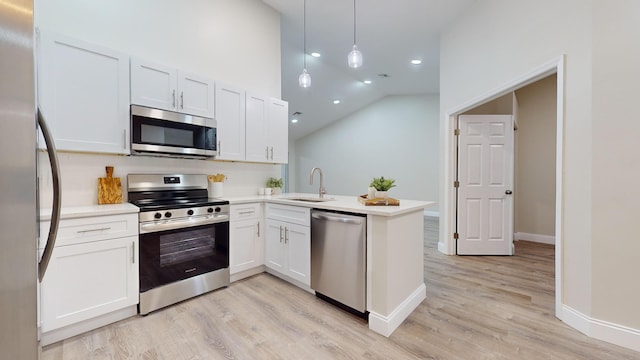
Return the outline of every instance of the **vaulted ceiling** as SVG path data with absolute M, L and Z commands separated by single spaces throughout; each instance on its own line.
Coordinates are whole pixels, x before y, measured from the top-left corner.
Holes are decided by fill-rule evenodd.
M 353 45 L 354 2 L 349 0 L 306 0 L 306 29 L 307 67 L 312 79 L 311 87 L 304 89 L 298 86 L 298 78 L 303 68 L 303 0 L 262 0 L 281 13 L 282 49 L 282 97 L 289 102 L 290 121 L 294 118 L 293 113 L 300 112 L 297 123 L 289 123 L 289 137 L 295 140 L 348 115 L 387 95 L 434 94 L 439 92 L 439 32 L 454 18 L 471 7 L 479 0 L 402 0 L 390 1 L 372 0 L 356 2 L 356 43 L 364 58 L 363 67 L 351 70 L 347 64 L 347 56 Z M 412 59 L 423 60 L 421 65 L 410 64 Z M 309 56 L 313 51 L 322 54 L 319 58 Z M 363 84 L 364 79 L 372 81 L 370 85 Z M 334 100 L 340 100 L 340 104 L 334 104 Z

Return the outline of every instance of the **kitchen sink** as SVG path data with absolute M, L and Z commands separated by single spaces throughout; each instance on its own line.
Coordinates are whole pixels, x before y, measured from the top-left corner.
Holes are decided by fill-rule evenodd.
M 286 198 L 286 200 L 304 201 L 307 202 L 323 202 L 336 200 L 333 198 L 329 198 L 309 197 L 292 197 L 290 198 Z

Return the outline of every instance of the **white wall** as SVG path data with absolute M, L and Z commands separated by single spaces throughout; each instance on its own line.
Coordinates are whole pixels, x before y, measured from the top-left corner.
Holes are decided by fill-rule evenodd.
M 439 111 L 437 94 L 427 96 L 389 96 L 297 141 L 295 146 L 296 180 L 296 191 L 314 193 L 318 191 L 318 175 L 314 176 L 314 186 L 309 185 L 310 170 L 314 167 L 320 167 L 324 173 L 324 186 L 329 194 L 346 195 L 359 195 L 367 193 L 367 188 L 373 177 L 385 176 L 396 179 L 397 186 L 390 191 L 390 197 L 406 199 L 435 200 L 438 195 L 438 115 Z
M 640 326 L 640 312 L 636 310 L 640 299 L 640 287 L 637 282 L 639 245 L 636 234 L 637 215 L 640 211 L 638 200 L 637 142 L 638 122 L 633 115 L 638 89 L 640 52 L 638 40 L 640 33 L 640 2 L 629 0 L 546 0 L 536 1 L 487 0 L 476 3 L 475 8 L 451 24 L 441 37 L 441 129 L 448 120 L 445 116 L 449 110 L 500 87 L 565 53 L 564 102 L 563 194 L 562 225 L 562 303 L 567 310 L 575 310 L 572 316 L 576 323 L 586 324 L 581 330 L 605 339 L 605 333 L 620 335 L 607 340 L 636 347 Z M 443 200 L 448 192 L 443 183 L 440 193 Z M 447 149 L 444 131 L 441 150 Z M 445 169 L 444 156 L 440 168 Z M 441 232 L 441 241 L 447 234 Z M 631 332 L 625 331 L 621 326 L 629 328 Z
M 515 232 L 548 236 L 555 236 L 555 201 L 556 193 L 555 189 L 556 169 L 556 110 L 557 94 L 556 87 L 557 77 L 552 75 L 516 91 L 518 106 L 518 129 L 515 133 L 516 139 L 516 181 L 514 194 L 515 198 Z
M 35 24 L 42 29 L 63 34 L 188 71 L 205 75 L 219 81 L 239 86 L 253 92 L 275 97 L 281 97 L 280 19 L 279 14 L 259 0 L 194 0 L 180 1 L 158 0 L 115 0 L 99 2 L 78 0 L 35 0 Z M 126 192 L 126 174 L 136 172 L 226 173 L 230 178 L 225 184 L 225 195 L 255 194 L 270 176 L 279 177 L 281 166 L 210 161 L 133 157 L 67 153 L 61 155 L 63 206 L 97 204 L 97 177 L 104 177 L 104 165 L 115 165 L 115 176 L 121 177 Z M 39 154 L 43 208 L 51 204 L 51 182 L 45 154 Z

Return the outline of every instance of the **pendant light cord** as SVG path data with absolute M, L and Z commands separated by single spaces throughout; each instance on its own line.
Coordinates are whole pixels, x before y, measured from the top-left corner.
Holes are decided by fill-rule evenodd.
M 306 71 L 306 0 L 304 0 L 303 3 L 303 52 L 304 50 L 303 57 L 303 66 Z
M 354 0 L 353 3 L 353 14 L 354 32 L 354 45 L 356 45 L 356 0 Z

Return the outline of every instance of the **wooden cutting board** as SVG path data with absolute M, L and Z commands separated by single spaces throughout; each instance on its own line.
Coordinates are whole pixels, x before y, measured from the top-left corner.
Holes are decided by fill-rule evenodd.
M 114 166 L 105 166 L 107 177 L 103 178 L 98 178 L 98 204 L 115 204 L 122 203 L 122 195 L 121 178 L 113 178 L 113 174 Z

